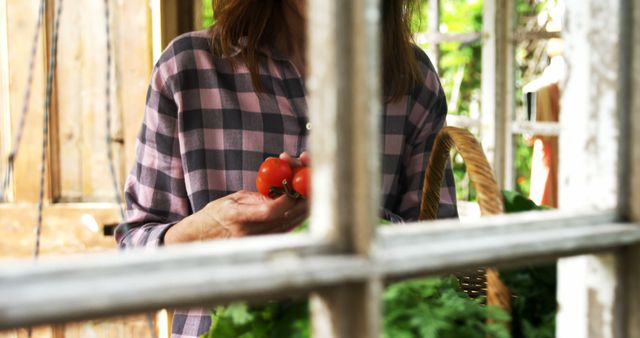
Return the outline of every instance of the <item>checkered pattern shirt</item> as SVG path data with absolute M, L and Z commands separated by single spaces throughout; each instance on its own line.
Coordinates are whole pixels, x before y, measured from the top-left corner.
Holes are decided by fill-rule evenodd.
M 265 57 L 259 68 L 260 78 L 264 92 L 258 94 L 253 88 L 249 71 L 239 60 L 233 68 L 225 57 L 216 57 L 211 53 L 208 31 L 187 33 L 175 39 L 165 51 L 154 68 L 147 97 L 144 121 L 137 142 L 137 161 L 125 184 L 127 211 L 126 220 L 116 228 L 116 238 L 122 248 L 162 246 L 164 235 L 169 228 L 187 216 L 202 209 L 208 202 L 240 190 L 255 191 L 255 180 L 258 167 L 265 158 L 287 152 L 295 156 L 306 150 L 308 129 L 306 93 L 302 77 L 288 59 L 273 49 L 263 50 Z M 445 97 L 433 67 L 425 54 L 416 49 L 419 63 L 424 76 L 424 83 L 398 101 L 387 104 L 384 108 L 382 159 L 382 216 L 397 222 L 417 219 L 423 175 L 436 133 L 445 123 L 447 109 Z M 173 320 L 172 338 L 196 337 L 208 331 L 211 322 L 208 311 L 204 309 L 176 310 Z M 454 183 L 451 171 L 447 169 L 441 195 L 439 217 L 457 217 Z

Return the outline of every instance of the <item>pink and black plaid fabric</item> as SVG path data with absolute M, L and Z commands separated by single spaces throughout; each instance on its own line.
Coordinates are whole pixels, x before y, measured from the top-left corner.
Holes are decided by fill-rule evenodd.
M 255 93 L 248 70 L 240 61 L 232 68 L 226 58 L 214 57 L 210 51 L 209 36 L 207 30 L 183 35 L 174 40 L 163 54 L 154 69 L 148 94 L 144 120 L 137 143 L 137 161 L 125 184 L 125 193 L 128 209 L 125 221 L 116 228 L 116 238 L 121 247 L 154 247 L 162 245 L 164 235 L 171 226 L 189 215 L 202 209 L 208 202 L 240 190 L 254 190 L 257 168 L 265 158 L 287 152 L 296 156 L 307 149 L 308 124 L 306 94 L 303 80 L 290 61 L 275 50 L 265 50 L 259 73 L 264 92 Z M 423 175 L 436 133 L 444 125 L 447 111 L 446 100 L 435 71 L 424 52 L 415 49 L 424 77 L 424 83 L 398 101 L 386 105 L 384 110 L 382 160 L 382 215 L 396 222 L 417 220 Z M 202 309 L 176 311 L 173 322 L 173 338 L 197 337 L 208 330 L 211 321 L 208 312 Z M 447 170 L 441 194 L 439 218 L 457 217 L 453 174 Z

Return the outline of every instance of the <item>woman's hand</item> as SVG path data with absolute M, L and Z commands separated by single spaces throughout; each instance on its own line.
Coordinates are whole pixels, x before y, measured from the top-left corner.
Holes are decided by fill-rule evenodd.
M 164 241 L 166 245 L 188 242 L 223 238 L 242 237 L 247 236 L 288 232 L 303 222 L 308 217 L 308 203 L 303 200 L 295 200 L 285 195 L 279 197 L 275 199 L 271 199 L 256 192 L 240 191 L 211 202 L 201 210 L 186 218 L 169 229 L 165 235 Z

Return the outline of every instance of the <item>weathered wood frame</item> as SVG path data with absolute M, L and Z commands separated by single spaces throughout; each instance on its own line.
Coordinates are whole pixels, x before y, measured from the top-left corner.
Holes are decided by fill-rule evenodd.
M 172 306 L 211 304 L 240 299 L 257 300 L 311 292 L 315 337 L 377 337 L 379 332 L 379 296 L 383 279 L 443 273 L 474 266 L 520 264 L 586 253 L 605 253 L 598 256 L 587 256 L 587 263 L 578 266 L 578 271 L 595 271 L 601 282 L 589 284 L 579 308 L 564 302 L 558 321 L 560 338 L 569 337 L 561 328 L 569 324 L 573 329 L 571 337 L 636 337 L 640 331 L 639 293 L 636 281 L 640 236 L 638 196 L 640 189 L 640 100 L 632 94 L 640 88 L 640 60 L 636 57 L 640 32 L 640 5 L 631 1 L 606 0 L 568 1 L 573 24 L 566 37 L 579 52 L 568 52 L 568 62 L 576 67 L 569 73 L 564 102 L 577 102 L 587 93 L 604 93 L 590 98 L 590 115 L 561 120 L 562 132 L 573 137 L 561 139 L 563 157 L 571 160 L 563 163 L 561 206 L 564 211 L 491 217 L 466 223 L 447 221 L 375 229 L 379 165 L 371 153 L 377 153 L 379 124 L 378 21 L 377 0 L 337 1 L 315 0 L 311 2 L 311 75 L 309 79 L 312 123 L 316 131 L 312 137 L 315 184 L 311 234 L 271 236 L 189 245 L 152 251 L 142 250 L 73 259 L 45 260 L 35 263 L 2 264 L 0 272 L 0 328 L 63 321 Z M 608 37 L 600 37 L 591 57 L 585 61 L 581 51 L 592 43 L 588 36 L 599 27 L 584 23 L 589 19 L 585 7 L 610 19 L 601 21 L 615 27 Z M 618 57 L 609 58 L 612 71 L 596 72 L 597 60 L 613 50 Z M 589 124 L 590 116 L 605 129 L 587 127 L 581 135 L 574 128 Z M 581 82 L 585 69 L 593 81 Z M 592 164 L 595 168 L 571 172 L 572 168 L 587 168 Z M 593 318 L 607 318 L 603 321 L 588 321 Z

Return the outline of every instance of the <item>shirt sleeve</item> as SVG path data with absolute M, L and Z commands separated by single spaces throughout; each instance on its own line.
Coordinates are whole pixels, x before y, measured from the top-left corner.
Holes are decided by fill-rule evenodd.
M 414 91 L 411 101 L 412 106 L 409 119 L 414 122 L 415 129 L 408 139 L 403 160 L 405 171 L 402 175 L 406 189 L 401 199 L 397 214 L 407 221 L 418 220 L 424 176 L 434 143 L 436 135 L 446 124 L 447 107 L 446 98 L 434 69 L 430 66 L 426 71 L 425 84 Z M 448 161 L 445 171 L 441 188 L 438 218 L 454 218 L 458 216 L 456 201 L 455 184 L 450 162 Z
M 185 182 L 179 143 L 177 106 L 166 83 L 166 74 L 170 71 L 159 64 L 154 69 L 147 96 L 144 119 L 136 144 L 136 162 L 127 178 L 125 185 L 125 197 L 127 208 L 125 219 L 116 229 L 115 236 L 120 248 L 145 247 L 156 247 L 162 245 L 165 233 L 172 226 L 191 213 Z

